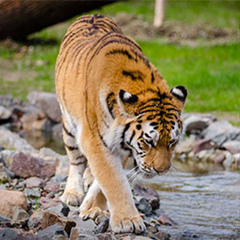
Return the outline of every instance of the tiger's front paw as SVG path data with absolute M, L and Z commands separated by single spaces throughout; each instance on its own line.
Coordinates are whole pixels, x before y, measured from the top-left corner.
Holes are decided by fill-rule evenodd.
M 113 231 L 117 233 L 133 232 L 137 234 L 138 234 L 146 230 L 146 227 L 143 221 L 143 219 L 139 216 L 141 215 L 137 215 L 133 217 L 128 217 L 120 218 L 117 216 L 115 217 L 111 217 L 110 224 Z
M 93 207 L 88 210 L 81 210 L 80 215 L 78 216 L 84 220 L 86 220 L 90 218 L 94 220 L 98 217 L 108 217 L 109 219 L 109 213 L 106 211 L 105 211 L 98 207 Z
M 80 206 L 82 202 L 84 197 L 83 193 L 79 192 L 75 191 L 77 190 L 72 189 L 70 190 L 64 191 L 64 193 L 60 198 L 61 201 L 68 205 L 75 206 Z

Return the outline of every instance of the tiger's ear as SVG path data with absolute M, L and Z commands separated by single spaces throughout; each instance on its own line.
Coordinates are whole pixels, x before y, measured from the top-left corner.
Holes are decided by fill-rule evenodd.
M 138 100 L 138 96 L 136 95 L 134 95 L 121 89 L 119 92 L 119 96 L 121 100 L 124 104 L 127 103 L 131 104 L 132 103 L 136 103 Z
M 128 116 L 133 115 L 134 115 L 135 110 L 134 103 L 138 102 L 138 96 L 125 91 L 121 89 L 119 92 L 118 99 L 117 101 L 122 113 Z
M 176 104 L 179 108 L 181 110 L 183 109 L 185 102 L 186 99 L 188 94 L 187 90 L 184 86 L 180 85 L 178 86 L 177 86 L 171 89 L 170 93 L 172 94 L 174 98 L 173 99 Z

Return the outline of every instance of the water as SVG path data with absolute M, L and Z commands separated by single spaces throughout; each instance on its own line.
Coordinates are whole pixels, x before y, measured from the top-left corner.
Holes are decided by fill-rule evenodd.
M 169 232 L 173 239 L 199 239 L 208 240 L 217 239 L 215 240 L 224 239 L 235 240 L 240 239 L 240 173 L 236 172 L 224 171 L 209 166 L 210 171 L 195 168 L 193 172 L 192 168 L 185 164 L 185 165 L 180 166 L 180 170 L 162 176 L 144 180 L 143 184 L 152 187 L 158 191 L 161 199 L 161 207 L 169 217 L 178 223 L 178 227 L 164 226 L 160 228 Z

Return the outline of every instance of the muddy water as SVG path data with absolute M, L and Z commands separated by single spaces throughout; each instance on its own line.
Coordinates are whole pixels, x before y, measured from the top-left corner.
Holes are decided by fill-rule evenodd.
M 223 239 L 240 240 L 240 173 L 236 172 L 225 171 L 209 166 L 208 169 L 199 168 L 196 166 L 181 165 L 177 164 L 177 171 L 169 173 L 165 175 L 151 179 L 144 180 L 143 184 L 154 188 L 158 191 L 161 198 L 161 207 L 171 219 L 178 223 L 177 227 L 164 226 L 160 227 L 164 230 L 168 231 L 172 237 L 171 239 L 201 239 L 205 240 L 217 239 L 215 240 Z

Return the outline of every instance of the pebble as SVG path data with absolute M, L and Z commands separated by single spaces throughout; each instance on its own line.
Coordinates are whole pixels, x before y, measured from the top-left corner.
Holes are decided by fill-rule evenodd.
M 41 191 L 37 188 L 25 188 L 24 191 L 25 196 L 29 198 L 29 197 L 40 198 L 41 196 Z
M 52 238 L 56 235 L 68 236 L 66 232 L 60 224 L 56 223 L 56 224 L 50 226 L 38 232 L 36 236 L 37 236 L 38 240 L 52 240 Z
M 45 191 L 48 192 L 58 193 L 60 190 L 60 185 L 56 182 L 47 182 L 46 186 L 44 188 Z
M 44 180 L 40 178 L 36 177 L 31 177 L 27 179 L 24 182 L 27 188 L 43 188 L 46 184 Z
M 13 210 L 13 216 L 11 222 L 12 225 L 19 225 L 23 226 L 26 225 L 27 222 L 30 216 L 25 210 L 20 207 L 15 207 Z

